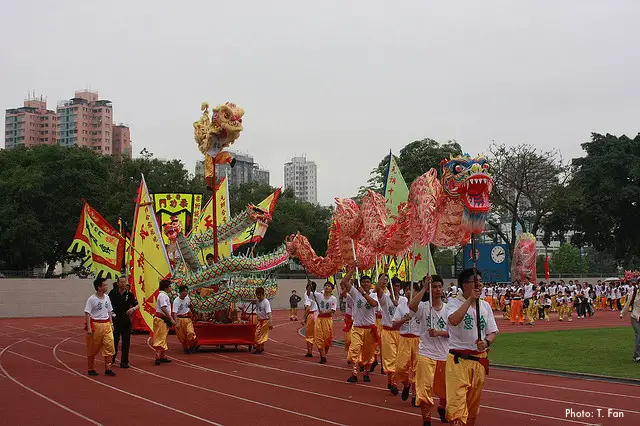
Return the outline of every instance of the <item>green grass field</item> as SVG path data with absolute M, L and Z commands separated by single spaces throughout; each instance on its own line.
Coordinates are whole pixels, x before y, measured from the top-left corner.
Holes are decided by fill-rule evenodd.
M 633 354 L 634 333 L 631 327 L 620 327 L 616 328 L 606 328 L 556 331 L 498 334 L 496 343 L 492 345 L 489 357 L 492 363 L 505 365 L 538 368 L 560 371 L 584 373 L 629 378 L 640 379 L 640 363 L 633 362 L 632 358 Z

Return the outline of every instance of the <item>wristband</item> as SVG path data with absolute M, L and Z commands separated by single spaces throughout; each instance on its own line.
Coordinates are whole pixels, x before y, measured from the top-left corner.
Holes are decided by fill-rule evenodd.
M 488 348 L 491 344 L 491 342 L 487 339 L 485 337 L 484 341 L 486 342 Z

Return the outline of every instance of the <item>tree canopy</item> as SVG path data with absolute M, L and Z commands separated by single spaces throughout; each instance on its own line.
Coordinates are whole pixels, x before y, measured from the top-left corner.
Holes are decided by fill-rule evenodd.
M 56 263 L 68 259 L 67 250 L 73 238 L 84 199 L 115 227 L 119 217 L 131 228 L 138 186 L 143 174 L 151 192 L 200 193 L 209 198 L 203 176 L 192 177 L 180 160 L 163 161 L 144 150 L 140 158 L 131 159 L 102 156 L 86 148 L 40 145 L 33 148 L 16 148 L 0 151 L 0 243 L 0 270 L 24 270 L 49 264 L 51 273 Z M 258 250 L 270 250 L 283 242 L 286 235 L 299 231 L 305 234 L 319 253 L 325 253 L 331 216 L 330 209 L 296 200 L 291 191 L 284 191 L 281 195 L 271 224 Z M 230 190 L 232 214 L 239 212 L 249 203 L 257 204 L 275 190 L 270 185 L 251 184 L 234 187 Z

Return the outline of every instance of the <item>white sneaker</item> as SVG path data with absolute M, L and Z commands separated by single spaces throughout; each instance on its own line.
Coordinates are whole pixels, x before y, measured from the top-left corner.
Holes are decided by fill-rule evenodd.
M 640 357 L 635 357 L 634 360 L 634 362 L 640 362 Z

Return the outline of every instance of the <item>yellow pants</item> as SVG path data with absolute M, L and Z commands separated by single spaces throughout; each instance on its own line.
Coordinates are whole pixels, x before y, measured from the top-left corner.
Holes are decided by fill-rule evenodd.
M 351 327 L 353 323 L 353 321 L 350 315 L 345 315 L 344 322 L 345 320 L 345 327 L 343 328 L 344 336 L 344 349 L 348 356 L 349 349 L 351 341 Z M 344 331 L 347 329 L 348 327 L 348 331 Z
M 349 361 L 352 362 L 354 375 L 358 374 L 360 363 L 364 368 L 366 374 L 374 359 L 377 342 L 375 338 L 375 330 L 353 326 L 351 330 L 351 342 L 349 350 Z
M 381 336 L 382 328 L 382 318 L 377 316 L 376 317 L 376 325 L 378 336 Z M 381 341 L 378 341 L 376 345 L 375 354 L 376 356 L 380 355 Z
M 193 323 L 191 318 L 182 318 L 178 317 L 177 320 L 176 331 L 176 335 L 183 347 L 183 349 L 189 349 L 195 347 L 197 343 L 196 335 L 194 329 Z
M 290 318 L 294 318 L 297 319 L 297 308 L 290 308 Z
M 333 321 L 332 317 L 319 317 L 315 320 L 314 333 L 314 342 L 315 346 L 319 349 L 320 353 L 326 355 L 329 349 L 332 345 L 333 331 Z
M 307 317 L 306 323 L 305 326 L 305 340 L 307 343 L 314 344 L 314 338 L 315 320 L 314 313 L 310 313 Z
M 572 321 L 572 315 L 573 307 L 574 306 L 565 304 L 560 306 L 559 307 L 559 320 L 563 322 L 565 315 L 567 316 L 569 321 Z
M 551 310 L 552 312 L 556 312 L 558 309 L 556 300 L 557 298 L 557 296 L 553 295 L 555 296 L 551 296 Z
M 260 345 L 265 343 L 268 339 L 270 330 L 269 327 L 269 319 L 259 320 L 256 327 L 256 345 Z
M 381 336 L 382 353 L 381 351 L 382 359 L 382 363 L 385 373 L 395 373 L 397 357 L 400 335 L 398 330 L 388 330 L 383 328 Z
M 415 383 L 415 375 L 418 357 L 418 350 L 420 339 L 418 336 L 412 337 L 401 336 L 399 340 L 398 352 L 396 364 L 395 377 L 397 381 L 402 383 L 406 386 L 410 383 Z
M 113 331 L 111 322 L 97 322 L 91 321 L 92 335 L 87 334 L 86 337 L 88 368 L 90 370 L 94 370 L 95 362 L 94 357 L 101 351 L 105 361 L 105 370 L 111 370 L 112 358 L 115 353 Z
M 152 345 L 156 352 L 158 358 L 163 358 L 165 352 L 168 348 L 167 341 L 168 327 L 162 319 L 154 317 L 153 322 L 153 341 Z
M 450 423 L 456 420 L 460 420 L 465 424 L 473 423 L 478 415 L 480 408 L 480 402 L 481 394 L 485 378 L 485 369 L 479 362 L 471 360 L 459 359 L 457 365 L 452 354 L 448 354 L 445 373 L 446 381 L 446 416 Z M 475 356 L 485 358 L 486 352 Z
M 445 377 L 446 361 L 438 361 L 422 355 L 418 355 L 416 374 L 416 405 L 424 404 L 430 406 L 434 405 L 433 394 L 439 396 L 439 407 L 445 407 L 446 403 L 446 388 Z
M 504 320 L 508 320 L 510 319 L 510 315 L 511 309 L 510 304 L 505 304 L 505 310 L 503 313 L 503 318 Z
M 528 323 L 534 323 L 535 321 L 535 317 L 536 309 L 534 301 L 531 299 L 529 302 L 528 306 L 525 311 L 525 316 Z

